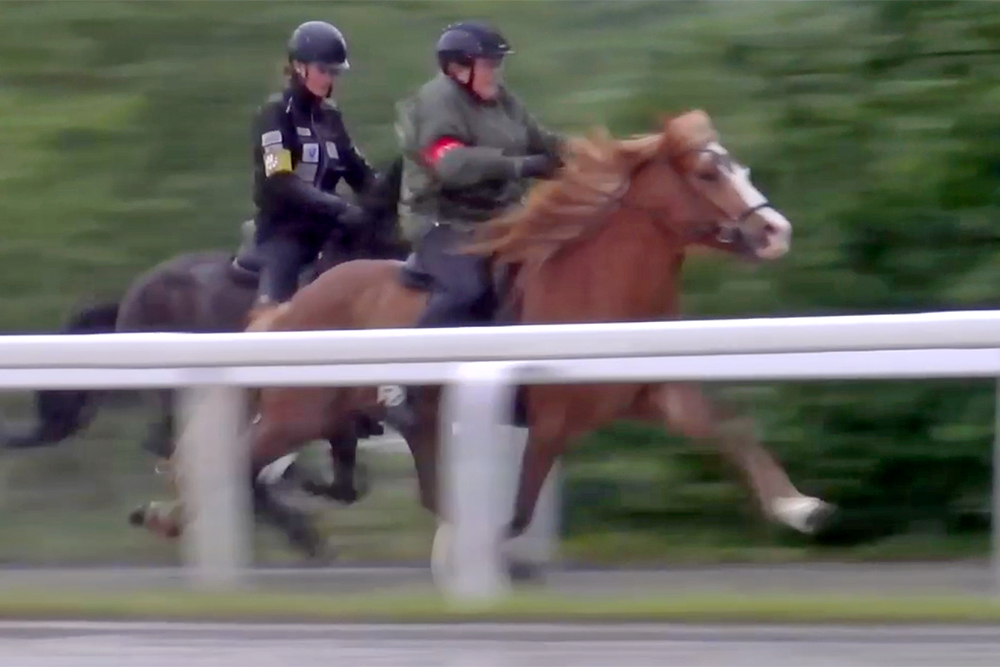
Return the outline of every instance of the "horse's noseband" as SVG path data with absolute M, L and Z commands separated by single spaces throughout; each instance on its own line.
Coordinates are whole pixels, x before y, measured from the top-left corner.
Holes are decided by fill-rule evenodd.
M 720 243 L 729 245 L 733 244 L 742 243 L 746 245 L 745 249 L 749 250 L 753 249 L 742 226 L 752 215 L 761 210 L 768 208 L 773 208 L 769 201 L 765 200 L 764 202 L 749 208 L 728 223 L 709 223 L 714 229 L 714 237 Z

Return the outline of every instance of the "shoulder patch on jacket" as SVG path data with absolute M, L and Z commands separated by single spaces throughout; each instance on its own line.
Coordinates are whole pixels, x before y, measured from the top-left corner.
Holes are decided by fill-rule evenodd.
M 261 135 L 261 143 L 264 148 L 272 145 L 282 144 L 283 140 L 282 135 L 280 130 L 272 130 Z
M 292 170 L 291 152 L 279 145 L 278 146 L 272 145 L 264 150 L 264 154 L 263 159 L 265 174 L 268 177 L 278 173 L 291 172 Z

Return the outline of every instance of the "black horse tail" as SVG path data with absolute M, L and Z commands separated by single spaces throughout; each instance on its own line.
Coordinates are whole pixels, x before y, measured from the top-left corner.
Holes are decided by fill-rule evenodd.
M 94 402 L 95 392 L 91 390 L 43 390 L 35 392 L 34 399 L 37 415 L 37 422 L 28 428 L 20 427 L 3 434 L 2 441 L 5 448 L 28 448 L 55 445 L 86 427 L 95 415 Z M 59 332 L 68 334 L 109 333 L 115 331 L 119 308 L 119 303 L 102 303 L 83 308 L 73 313 Z

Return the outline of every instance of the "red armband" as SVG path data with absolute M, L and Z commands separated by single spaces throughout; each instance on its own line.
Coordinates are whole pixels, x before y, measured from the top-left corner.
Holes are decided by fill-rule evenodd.
M 465 145 L 451 137 L 442 137 L 427 148 L 422 152 L 422 156 L 428 165 L 433 166 L 449 151 Z

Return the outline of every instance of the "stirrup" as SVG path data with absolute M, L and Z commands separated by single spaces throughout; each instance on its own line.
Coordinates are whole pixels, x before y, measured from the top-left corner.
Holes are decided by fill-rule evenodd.
M 288 302 L 279 302 L 269 300 L 260 302 L 253 305 L 247 315 L 247 322 L 244 329 L 249 332 L 268 330 L 273 320 L 283 309 Z

